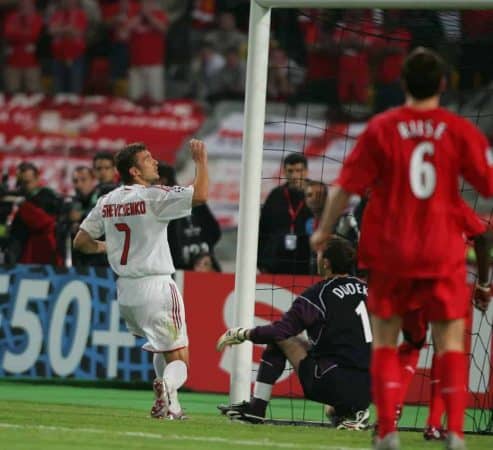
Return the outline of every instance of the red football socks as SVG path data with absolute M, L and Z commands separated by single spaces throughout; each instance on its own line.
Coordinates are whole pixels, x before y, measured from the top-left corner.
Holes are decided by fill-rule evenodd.
M 459 437 L 463 436 L 464 415 L 466 406 L 467 396 L 466 394 L 467 372 L 466 358 L 464 352 L 451 351 L 443 354 L 440 358 L 440 369 L 441 391 L 447 416 L 447 431 L 456 433 Z
M 407 342 L 403 342 L 398 348 L 398 359 L 400 367 L 401 373 L 401 394 L 399 402 L 400 405 L 403 405 L 410 384 L 414 376 L 419 357 L 419 350 L 415 347 Z
M 396 430 L 396 408 L 400 400 L 401 392 L 401 372 L 396 348 L 383 347 L 373 350 L 372 356 L 371 369 L 373 398 L 377 409 L 378 435 L 381 438 Z
M 430 394 L 429 417 L 428 415 L 427 425 L 438 429 L 442 427 L 442 418 L 445 408 L 441 391 L 441 384 L 440 380 L 441 370 L 440 366 L 441 362 L 441 358 L 436 354 L 434 354 L 432 362 L 430 383 L 431 385 Z

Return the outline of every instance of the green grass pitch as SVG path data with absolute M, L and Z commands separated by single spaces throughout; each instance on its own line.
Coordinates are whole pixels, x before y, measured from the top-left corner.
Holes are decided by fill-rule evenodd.
M 236 449 L 323 449 L 327 450 L 370 449 L 370 432 L 349 432 L 317 427 L 262 425 L 250 425 L 232 422 L 218 413 L 216 405 L 227 401 L 227 396 L 190 393 L 181 393 L 181 402 L 191 419 L 187 421 L 161 421 L 147 418 L 152 401 L 152 391 L 71 386 L 18 382 L 2 380 L 0 384 L 0 449 L 68 450 L 89 449 L 189 449 L 227 450 Z M 319 405 L 298 400 L 273 399 L 272 413 L 275 417 L 288 418 L 294 413 L 296 418 L 321 419 L 321 409 Z M 406 450 L 431 450 L 443 448 L 441 443 L 424 442 L 419 432 L 403 432 L 401 436 L 402 448 Z M 469 450 L 493 450 L 493 436 L 475 436 L 467 436 Z

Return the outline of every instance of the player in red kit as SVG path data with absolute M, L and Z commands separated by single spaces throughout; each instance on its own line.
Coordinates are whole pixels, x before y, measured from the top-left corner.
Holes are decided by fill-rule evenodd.
M 486 222 L 481 220 L 465 202 L 461 201 L 458 208 L 458 218 L 463 221 L 464 237 L 473 243 L 476 255 L 477 273 L 477 280 L 474 292 L 474 306 L 481 311 L 486 311 L 490 302 L 491 295 L 489 278 L 490 256 L 492 245 L 492 233 L 487 228 Z M 428 325 L 424 308 L 412 311 L 403 317 L 402 328 L 404 340 L 398 347 L 398 356 L 401 369 L 401 398 L 398 409 L 399 415 L 417 366 L 420 350 L 425 345 Z M 431 388 L 430 393 L 429 413 L 423 435 L 426 440 L 443 440 L 446 436 L 446 432 L 442 427 L 442 418 L 444 411 L 444 406 L 441 393 L 440 372 L 440 359 L 436 352 L 433 356 L 430 377 Z
M 369 308 L 371 313 L 374 337 L 371 367 L 373 400 L 376 405 L 379 425 L 375 448 L 379 450 L 395 450 L 400 448 L 395 421 L 395 412 L 401 393 L 401 376 L 397 352 L 397 340 L 403 315 L 420 308 L 426 309 L 426 319 L 432 323 L 432 333 L 440 359 L 442 391 L 448 420 L 447 450 L 464 450 L 463 425 L 466 402 L 466 360 L 464 350 L 464 320 L 468 311 L 468 291 L 466 282 L 465 249 L 462 223 L 455 212 L 461 199 L 458 187 L 461 175 L 484 196 L 493 196 L 493 155 L 483 134 L 468 120 L 439 107 L 439 97 L 445 86 L 445 64 L 434 51 L 420 47 L 411 52 L 403 64 L 402 79 L 407 101 L 403 106 L 389 110 L 371 119 L 343 166 L 340 174 L 329 194 L 319 227 L 311 239 L 313 250 L 321 250 L 330 238 L 332 227 L 346 206 L 352 194 L 371 194 L 363 217 L 359 250 L 359 265 L 369 271 Z

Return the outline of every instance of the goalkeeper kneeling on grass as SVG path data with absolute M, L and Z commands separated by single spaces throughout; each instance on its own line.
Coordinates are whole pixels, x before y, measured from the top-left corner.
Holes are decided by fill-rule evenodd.
M 331 239 L 325 250 L 317 255 L 318 271 L 324 279 L 309 288 L 296 298 L 291 307 L 280 320 L 269 325 L 256 327 L 251 329 L 231 328 L 218 339 L 217 350 L 222 351 L 226 346 L 239 344 L 247 340 L 257 344 L 268 344 L 263 353 L 254 388 L 252 400 L 218 408 L 232 419 L 256 423 L 263 422 L 273 386 L 284 370 L 286 359 L 290 362 L 298 376 L 306 398 L 330 406 L 325 409 L 330 411 L 333 424 L 338 428 L 359 430 L 368 428 L 369 419 L 370 387 L 369 365 L 372 336 L 366 307 L 367 287 L 363 281 L 350 275 L 354 266 L 355 252 L 352 244 L 342 238 Z M 298 335 L 306 330 L 309 341 Z

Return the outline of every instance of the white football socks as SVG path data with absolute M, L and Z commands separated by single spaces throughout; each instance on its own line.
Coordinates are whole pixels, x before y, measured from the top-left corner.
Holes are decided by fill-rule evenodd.
M 166 362 L 163 353 L 154 353 L 153 356 L 153 361 L 154 369 L 156 374 L 156 378 L 161 379 L 163 378 L 164 371 L 166 366 Z
M 164 370 L 163 378 L 169 391 L 170 404 L 169 409 L 171 413 L 177 414 L 181 412 L 181 406 L 178 400 L 178 389 L 184 384 L 187 379 L 187 372 L 188 372 L 186 364 L 180 360 L 174 360 L 167 365 Z

